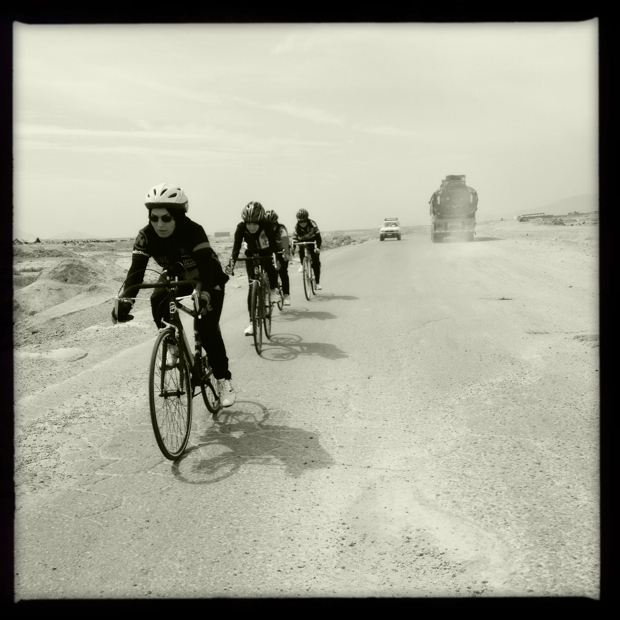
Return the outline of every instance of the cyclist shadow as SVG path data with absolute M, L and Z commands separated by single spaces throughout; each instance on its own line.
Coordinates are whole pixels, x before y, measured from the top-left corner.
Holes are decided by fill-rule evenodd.
M 295 334 L 279 334 L 273 334 L 270 341 L 263 341 L 263 346 L 261 357 L 269 361 L 288 361 L 296 358 L 300 355 L 317 355 L 329 359 L 343 359 L 349 356 L 336 346 L 328 343 L 310 343 L 302 342 L 301 337 Z
M 338 317 L 330 312 L 308 310 L 304 308 L 294 308 L 286 307 L 288 308 L 278 314 L 274 313 L 272 315 L 272 321 L 277 322 L 291 322 L 307 318 L 322 320 L 334 319 Z
M 181 458 L 172 464 L 173 473 L 178 480 L 190 484 L 212 484 L 223 480 L 235 474 L 245 465 L 283 466 L 287 476 L 299 477 L 306 471 L 328 467 L 335 463 L 331 456 L 320 444 L 318 433 L 281 424 L 268 424 L 269 419 L 273 413 L 287 415 L 284 410 L 270 410 L 261 404 L 253 401 L 237 401 L 233 407 L 221 411 L 213 425 L 203 430 L 197 437 L 196 444 L 189 447 Z

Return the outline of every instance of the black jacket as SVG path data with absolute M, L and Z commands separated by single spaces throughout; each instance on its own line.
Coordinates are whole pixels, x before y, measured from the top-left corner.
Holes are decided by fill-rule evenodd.
M 240 222 L 235 230 L 233 246 L 231 256 L 233 260 L 237 260 L 243 240 L 247 245 L 246 256 L 249 257 L 257 253 L 263 255 L 271 253 L 275 254 L 278 248 L 276 243 L 275 234 L 270 224 L 260 221 L 258 230 L 254 233 L 250 233 L 246 226 L 245 222 Z
M 229 278 L 223 271 L 217 255 L 211 247 L 204 229 L 198 224 L 187 218 L 178 220 L 174 232 L 167 238 L 160 238 L 150 224 L 139 231 L 134 244 L 132 255 L 132 262 L 125 285 L 126 288 L 132 285 L 142 283 L 149 259 L 152 257 L 159 266 L 179 276 L 180 279 L 189 279 L 200 280 L 203 289 L 209 291 L 218 285 L 222 288 Z

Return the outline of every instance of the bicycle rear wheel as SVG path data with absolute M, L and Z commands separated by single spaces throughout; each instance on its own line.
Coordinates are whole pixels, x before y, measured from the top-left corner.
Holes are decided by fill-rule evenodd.
M 309 260 L 304 256 L 303 269 L 303 276 L 304 292 L 307 300 L 310 301 L 312 293 L 311 284 L 311 278 L 310 271 L 311 267 L 309 264 Z
M 172 329 L 166 329 L 159 332 L 152 352 L 149 375 L 149 402 L 152 425 L 157 443 L 162 453 L 167 459 L 174 460 L 180 457 L 185 450 L 190 436 L 192 416 L 192 392 L 189 368 Z M 176 348 L 178 355 L 173 355 L 172 349 Z
M 271 300 L 270 287 L 268 279 L 265 274 L 263 277 L 263 284 L 262 288 L 263 292 L 263 322 L 265 334 L 269 340 L 271 337 L 271 331 L 272 307 Z
M 253 337 L 256 351 L 260 356 L 262 349 L 262 335 L 263 331 L 262 308 L 262 302 L 260 293 L 260 287 L 259 282 L 255 280 L 252 283 L 251 308 L 253 328 Z
M 201 391 L 204 402 L 207 408 L 213 415 L 214 418 L 221 408 L 221 404 L 219 396 L 219 392 L 216 384 L 216 380 L 210 367 L 206 355 L 203 354 L 201 361 L 200 375 L 201 385 Z

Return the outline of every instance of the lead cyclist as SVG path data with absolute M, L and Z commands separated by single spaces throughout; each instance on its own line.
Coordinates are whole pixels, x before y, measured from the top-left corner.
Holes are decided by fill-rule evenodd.
M 200 308 L 201 318 L 197 323 L 198 331 L 214 375 L 217 380 L 221 405 L 228 408 L 235 402 L 236 396 L 232 385 L 225 345 L 219 327 L 219 321 L 224 301 L 225 285 L 229 278 L 223 271 L 216 254 L 210 245 L 203 227 L 187 218 L 188 200 L 181 187 L 165 183 L 154 186 L 146 196 L 145 205 L 149 213 L 147 225 L 139 231 L 134 244 L 131 264 L 125 283 L 125 288 L 142 283 L 147 265 L 151 256 L 159 266 L 182 279 L 192 279 L 197 283 L 194 291 L 190 284 L 178 289 L 179 296 L 192 294 L 196 297 Z M 150 299 L 153 319 L 158 328 L 164 327 L 161 320 L 170 321 L 169 308 L 166 302 L 167 292 L 163 289 L 155 289 Z M 130 312 L 135 302 L 121 294 L 117 313 L 113 309 L 112 316 L 115 321 L 124 322 L 134 319 Z

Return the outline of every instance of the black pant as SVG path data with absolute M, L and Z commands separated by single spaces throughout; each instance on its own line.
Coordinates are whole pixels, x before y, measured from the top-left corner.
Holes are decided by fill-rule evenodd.
M 224 291 L 213 290 L 211 294 L 211 305 L 213 309 L 202 316 L 202 318 L 197 320 L 197 329 L 203 346 L 216 379 L 231 379 L 225 345 L 219 327 L 219 323 L 224 301 Z M 163 327 L 162 319 L 170 322 L 169 308 L 165 289 L 155 289 L 150 299 L 153 317 L 158 328 Z M 179 287 L 177 295 L 182 296 L 192 294 L 193 288 L 190 284 Z
M 262 260 L 261 263 L 263 268 L 267 274 L 269 279 L 270 289 L 274 289 L 277 288 L 277 272 L 273 264 L 272 260 Z M 252 261 L 245 261 L 246 270 L 248 277 L 248 281 L 255 279 L 254 268 Z M 252 289 L 249 285 L 247 300 L 248 313 L 251 321 L 251 295 Z M 260 254 L 260 256 L 264 256 L 271 257 L 269 253 L 264 254 Z M 251 258 L 247 255 L 246 253 L 246 258 Z
M 288 270 L 289 261 L 285 260 L 281 254 L 277 254 L 277 259 L 280 266 L 279 273 L 282 284 L 282 290 L 284 295 L 290 295 L 290 282 L 288 273 L 287 268 Z
M 316 282 L 318 285 L 320 281 L 320 277 L 321 265 L 319 255 L 314 250 L 314 246 L 310 251 L 311 261 L 312 266 L 315 276 Z M 306 248 L 311 246 L 299 246 L 299 252 L 300 260 L 303 264 Z

